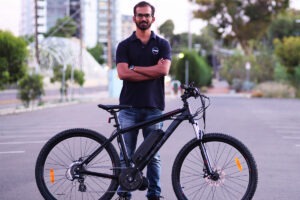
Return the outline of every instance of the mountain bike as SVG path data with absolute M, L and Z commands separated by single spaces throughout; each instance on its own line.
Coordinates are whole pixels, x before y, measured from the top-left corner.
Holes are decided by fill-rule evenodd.
M 148 186 L 148 179 L 142 174 L 146 166 L 182 122 L 187 120 L 192 126 L 196 137 L 183 146 L 176 157 L 172 167 L 172 183 L 177 199 L 181 200 L 218 199 L 252 199 L 257 186 L 258 174 L 256 163 L 249 149 L 239 140 L 229 135 L 221 133 L 205 133 L 206 110 L 210 104 L 210 98 L 200 93 L 197 87 L 191 85 L 181 87 L 185 90 L 181 96 L 183 107 L 162 114 L 162 115 L 126 128 L 121 128 L 118 117 L 118 111 L 132 107 L 125 105 L 97 105 L 111 114 L 109 121 L 114 123 L 115 129 L 109 138 L 92 130 L 76 128 L 63 131 L 49 140 L 41 150 L 37 159 L 35 171 L 36 182 L 40 192 L 45 199 L 91 199 L 110 200 L 114 195 L 120 185 L 126 191 L 145 190 Z M 167 120 L 171 121 L 166 130 L 155 130 L 140 145 L 131 158 L 127 154 L 123 134 L 132 130 L 137 130 Z M 116 140 L 123 155 L 126 166 L 121 165 L 119 154 L 112 142 Z M 188 99 L 200 100 L 199 107 L 193 112 Z M 198 124 L 200 119 L 203 120 L 203 128 Z

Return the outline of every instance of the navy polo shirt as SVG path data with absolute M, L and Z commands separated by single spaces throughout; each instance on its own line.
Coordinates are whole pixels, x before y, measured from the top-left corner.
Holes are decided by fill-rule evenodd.
M 158 36 L 152 31 L 150 39 L 147 44 L 144 44 L 136 37 L 135 32 L 128 38 L 119 43 L 116 54 L 116 63 L 128 63 L 128 65 L 143 66 L 151 66 L 156 65 L 161 58 L 167 59 L 171 60 L 171 49 L 170 45 L 168 41 Z M 165 104 L 164 77 L 162 77 L 152 80 L 143 81 L 137 82 L 133 82 L 124 80 L 123 85 L 120 96 L 120 105 L 131 105 L 137 108 L 157 108 L 164 111 Z

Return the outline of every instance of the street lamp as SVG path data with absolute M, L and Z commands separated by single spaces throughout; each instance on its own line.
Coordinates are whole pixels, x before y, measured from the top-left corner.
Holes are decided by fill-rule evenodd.
M 189 64 L 188 59 L 185 59 L 185 85 L 188 85 L 189 75 Z M 179 59 L 183 59 L 185 57 L 184 53 L 179 53 L 178 56 Z
M 250 82 L 250 72 L 251 66 L 250 62 L 246 62 L 245 66 L 246 72 L 246 81 L 249 82 Z

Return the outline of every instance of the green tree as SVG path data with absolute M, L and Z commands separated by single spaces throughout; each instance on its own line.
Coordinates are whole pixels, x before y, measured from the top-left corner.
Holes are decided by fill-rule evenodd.
M 188 83 L 194 82 L 195 85 L 199 87 L 205 86 L 209 86 L 211 83 L 212 73 L 211 69 L 207 63 L 206 63 L 205 59 L 198 55 L 197 52 L 193 51 L 183 51 L 184 57 L 178 60 L 176 64 L 176 79 L 180 81 L 181 83 L 185 83 L 185 64 L 187 59 L 189 63 L 189 71 L 188 69 L 189 74 L 189 78 Z
M 282 39 L 284 40 L 275 39 L 274 43 L 275 45 L 275 54 L 279 57 L 282 64 L 286 67 L 288 76 L 291 83 L 293 85 L 297 88 L 297 95 L 299 98 L 300 94 L 300 43 L 300 37 L 286 37 Z
M 290 72 L 290 73 L 294 73 L 294 68 L 300 65 L 300 37 L 286 37 L 281 40 L 277 39 L 274 41 L 275 47 L 275 53 L 280 59 L 284 66 L 286 66 Z
M 4 89 L 6 87 L 4 87 L 9 81 L 9 77 L 8 64 L 6 59 L 5 58 L 1 58 L 0 56 L 0 90 Z
M 29 107 L 30 103 L 30 102 L 34 102 L 36 100 L 40 100 L 41 96 L 44 95 L 43 77 L 42 76 L 37 74 L 32 74 L 34 75 L 26 75 L 20 80 L 18 84 L 19 88 L 18 93 L 18 97 L 23 103 L 25 107 Z
M 290 10 L 286 10 L 288 11 L 284 13 L 279 15 L 273 20 L 268 29 L 267 36 L 270 45 L 273 45 L 273 40 L 277 38 L 281 40 L 285 37 L 294 36 L 299 36 L 300 34 L 300 25 L 297 21 L 300 17 L 300 11 Z
M 196 37 L 194 35 L 193 39 L 194 43 L 198 43 L 201 44 L 201 49 L 205 50 L 207 54 L 211 54 L 212 53 L 215 41 L 216 38 L 215 33 L 212 26 L 210 25 L 208 25 L 201 30 L 202 34 L 201 35 Z
M 65 70 L 65 76 L 64 83 L 62 82 L 63 80 L 63 67 L 62 65 L 58 65 L 53 68 L 53 77 L 50 79 L 52 83 L 56 82 L 60 82 L 61 84 L 61 90 L 60 88 L 61 95 L 63 95 L 67 96 L 68 92 L 69 84 L 72 78 L 72 68 L 69 64 Z M 80 70 L 74 69 L 73 78 L 75 79 L 73 79 L 75 83 L 81 86 L 83 85 L 85 81 L 84 76 L 84 72 Z
M 50 36 L 65 37 L 70 37 L 75 36 L 77 28 L 77 24 L 76 23 L 71 17 L 67 16 L 66 17 L 58 19 L 55 26 L 51 28 L 50 29 L 45 35 L 46 37 Z
M 103 55 L 104 53 L 103 46 L 99 43 L 98 42 L 96 46 L 92 48 L 88 48 L 87 50 L 95 59 L 99 64 L 103 64 L 105 62 L 105 58 L 104 60 Z
M 174 30 L 174 26 L 175 27 L 173 22 L 172 20 L 168 20 L 166 21 L 159 27 L 159 31 L 163 36 L 169 40 L 171 39 L 169 38 L 172 38 Z
M 221 69 L 220 73 L 221 77 L 228 81 L 228 82 L 230 85 L 234 85 L 235 84 L 234 82 L 238 80 L 241 81 L 246 79 L 246 73 L 245 64 L 248 60 L 241 52 L 237 51 L 233 53 L 234 54 L 224 60 L 223 66 Z M 239 90 L 242 88 L 233 88 Z
M 0 29 L 0 65 L 1 63 L 0 70 L 0 88 L 2 88 L 6 85 L 9 84 L 13 84 L 15 83 L 25 75 L 27 67 L 26 62 L 27 57 L 28 55 L 28 51 L 26 47 L 26 43 L 23 39 L 16 37 L 10 32 L 6 31 L 1 31 Z
M 249 41 L 258 39 L 264 34 L 272 20 L 273 17 L 282 11 L 286 9 L 289 5 L 289 0 L 256 0 L 252 1 L 236 0 L 235 1 L 229 0 L 216 0 L 212 1 L 208 0 L 197 0 L 197 4 L 201 5 L 201 9 L 197 10 L 194 14 L 196 18 L 201 18 L 208 21 L 211 24 L 218 28 L 218 33 L 223 37 L 227 36 L 238 41 L 247 55 L 251 54 L 251 46 L 249 45 Z

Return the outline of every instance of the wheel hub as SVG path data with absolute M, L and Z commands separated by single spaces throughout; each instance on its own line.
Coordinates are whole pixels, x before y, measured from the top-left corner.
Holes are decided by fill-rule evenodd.
M 222 185 L 225 181 L 225 177 L 226 175 L 224 171 L 220 168 L 216 168 L 215 170 L 214 168 L 214 173 L 211 175 L 206 176 L 205 179 L 207 184 L 211 186 L 218 186 Z
M 80 171 L 80 170 L 82 166 L 81 167 L 81 162 L 77 161 L 76 161 L 72 163 L 71 163 L 69 167 L 66 172 L 66 178 L 71 181 L 74 181 L 72 180 L 80 178 L 80 174 L 79 176 L 78 171 Z

